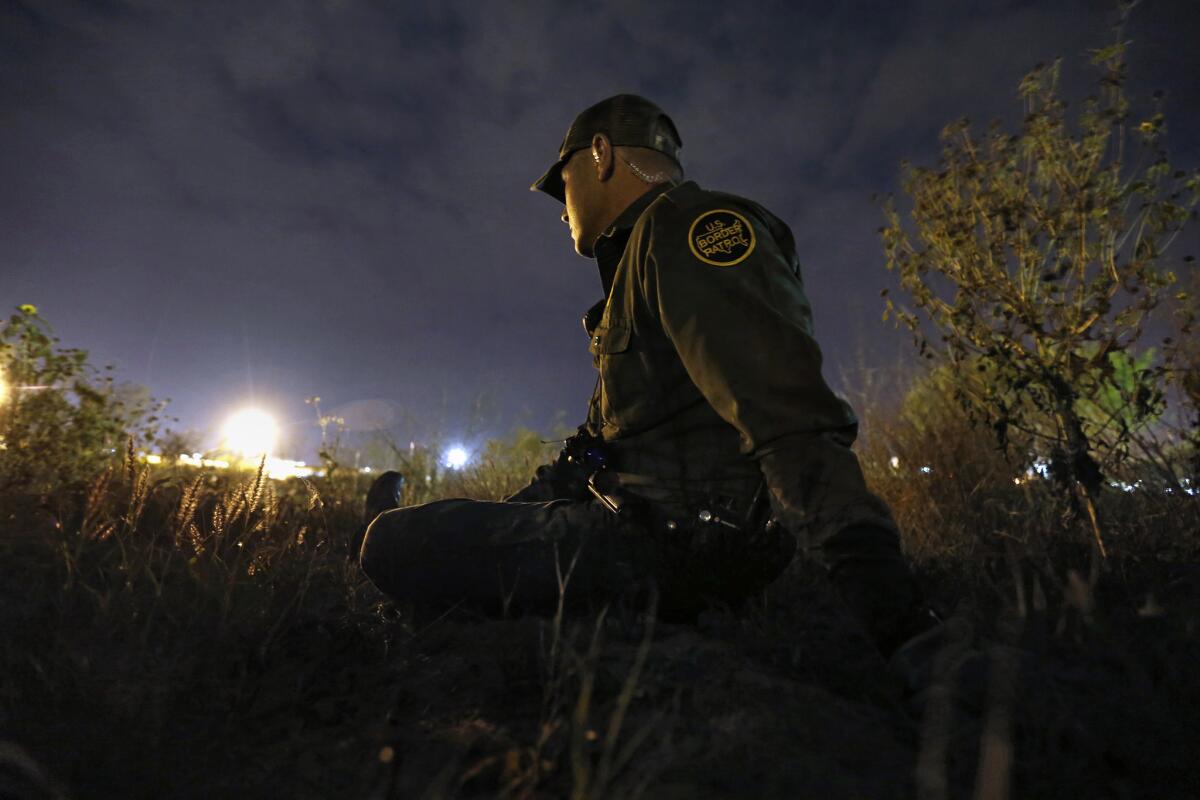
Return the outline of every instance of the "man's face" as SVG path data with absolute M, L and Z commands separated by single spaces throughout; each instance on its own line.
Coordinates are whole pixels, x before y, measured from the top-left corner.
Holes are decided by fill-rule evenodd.
M 576 151 L 570 156 L 561 173 L 564 185 L 565 204 L 562 218 L 569 226 L 577 254 L 591 258 L 594 244 L 602 232 L 597 213 L 600 209 L 598 194 L 599 182 L 592 166 L 591 150 L 585 148 Z

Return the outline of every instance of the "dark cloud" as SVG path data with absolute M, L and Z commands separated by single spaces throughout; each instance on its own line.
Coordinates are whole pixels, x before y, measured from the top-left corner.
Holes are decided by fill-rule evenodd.
M 1016 114 L 1015 83 L 1031 64 L 1061 55 L 1078 64 L 1086 47 L 1107 41 L 1108 7 L 1094 2 L 752 3 L 667 2 L 375 3 L 327 0 L 176 3 L 138 2 L 9 2 L 0 11 L 0 164 L 6 183 L 0 198 L 0 300 L 38 303 L 64 337 L 174 400 L 187 425 L 210 428 L 229 407 L 253 395 L 276 404 L 301 431 L 313 427 L 303 397 L 320 394 L 332 408 L 397 409 L 396 416 L 442 416 L 448 424 L 479 395 L 488 395 L 499 421 L 525 410 L 536 425 L 563 409 L 571 421 L 580 416 L 593 379 L 577 320 L 599 291 L 592 265 L 574 256 L 553 202 L 526 189 L 550 161 L 573 114 L 598 99 L 623 90 L 647 94 L 672 113 L 685 141 L 685 165 L 702 184 L 753 196 L 789 220 L 796 233 L 823 343 L 833 365 L 872 351 L 893 357 L 897 335 L 878 326 L 877 289 L 885 284 L 871 193 L 893 191 L 899 159 L 930 159 L 940 126 L 963 113 L 979 119 Z M 1147 1 L 1134 15 L 1133 75 L 1138 85 L 1167 87 L 1173 140 L 1194 155 L 1200 90 L 1187 30 L 1195 30 L 1195 5 Z

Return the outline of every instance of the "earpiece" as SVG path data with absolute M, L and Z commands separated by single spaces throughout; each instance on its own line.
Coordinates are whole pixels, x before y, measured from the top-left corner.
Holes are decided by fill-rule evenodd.
M 601 158 L 599 152 L 593 148 L 592 153 L 593 159 L 596 164 L 600 164 Z

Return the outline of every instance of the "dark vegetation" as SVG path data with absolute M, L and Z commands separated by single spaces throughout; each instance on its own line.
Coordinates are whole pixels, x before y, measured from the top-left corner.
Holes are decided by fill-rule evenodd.
M 1194 293 L 1168 269 L 1166 243 L 1195 207 L 1196 175 L 1163 168 L 1161 117 L 1128 120 L 1120 49 L 1098 53 L 1102 91 L 1075 124 L 1056 103 L 1052 68 L 1036 72 L 1021 86 L 1030 114 L 1016 137 L 994 130 L 977 143 L 965 125 L 950 126 L 940 166 L 910 172 L 911 228 L 893 211 L 884 239 L 916 310 L 900 310 L 931 362 L 925 371 L 858 383 L 863 467 L 903 527 L 905 548 L 948 622 L 903 669 L 889 667 L 845 619 L 820 575 L 802 561 L 745 609 L 708 611 L 693 627 L 611 612 L 586 618 L 479 620 L 461 611 L 434 618 L 394 607 L 362 577 L 351 549 L 368 477 L 342 467 L 338 446 L 325 449 L 326 478 L 275 482 L 258 473 L 147 465 L 137 454 L 161 442 L 155 403 L 90 371 L 84 353 L 59 349 L 33 307 L 22 307 L 0 331 L 0 362 L 7 388 L 0 413 L 0 797 L 613 797 L 696 798 L 1199 797 L 1194 751 L 1200 740 L 1200 514 Z M 495 499 L 519 487 L 549 451 L 527 432 L 491 444 L 482 462 L 463 472 L 436 471 L 427 450 L 393 451 L 393 466 L 418 477 L 410 501 L 453 495 Z M 1117 148 L 1126 127 L 1144 139 L 1144 163 Z M 1155 312 L 1165 339 L 1157 349 L 1141 346 Z

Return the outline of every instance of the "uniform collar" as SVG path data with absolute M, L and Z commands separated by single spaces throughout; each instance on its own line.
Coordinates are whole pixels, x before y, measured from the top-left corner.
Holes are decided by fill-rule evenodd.
M 646 208 L 659 196 L 676 185 L 668 182 L 654 185 L 625 209 L 601 236 L 612 237 L 618 232 L 631 230 Z
M 662 183 L 654 186 L 630 204 L 597 240 L 593 249 L 606 298 L 611 289 L 617 267 L 624 253 L 631 231 L 642 214 L 654 200 L 676 185 L 671 183 Z

